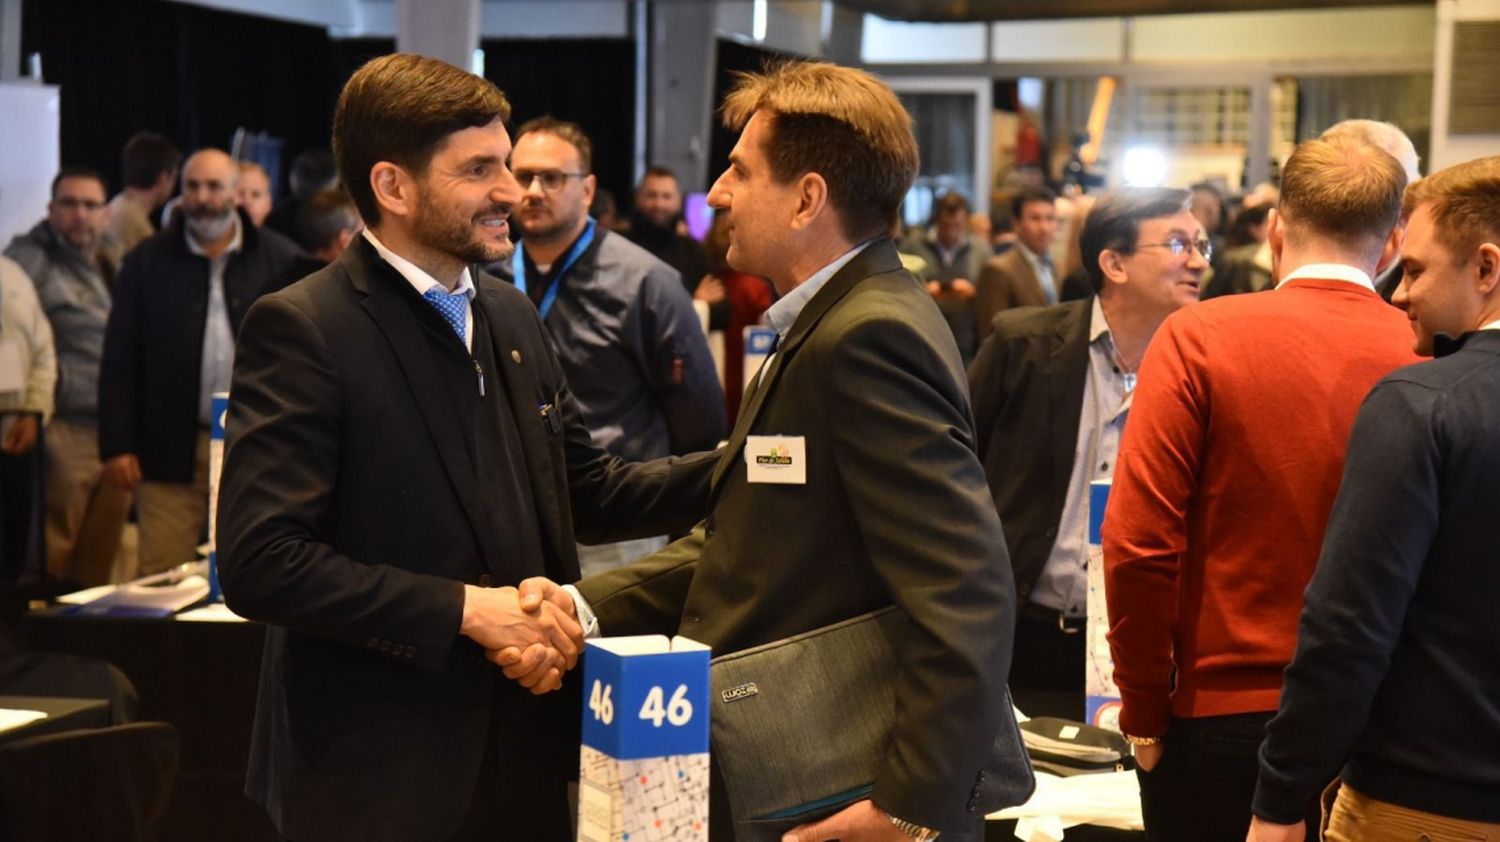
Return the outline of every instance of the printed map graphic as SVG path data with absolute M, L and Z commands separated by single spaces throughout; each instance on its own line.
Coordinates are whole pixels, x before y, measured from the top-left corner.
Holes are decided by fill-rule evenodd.
M 633 760 L 619 760 L 587 746 L 582 746 L 580 765 L 578 842 L 708 842 L 708 797 L 710 766 L 708 753 Z

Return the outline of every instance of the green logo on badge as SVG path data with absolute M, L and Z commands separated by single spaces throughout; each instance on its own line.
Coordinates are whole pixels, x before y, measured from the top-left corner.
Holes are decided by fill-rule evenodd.
M 778 447 L 772 446 L 768 454 L 756 456 L 756 464 L 761 465 L 784 466 L 789 466 L 793 464 L 789 449 L 784 446 Z

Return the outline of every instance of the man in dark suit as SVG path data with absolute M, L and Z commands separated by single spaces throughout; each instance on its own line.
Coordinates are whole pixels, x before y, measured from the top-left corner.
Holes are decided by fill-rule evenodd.
M 524 611 L 511 585 L 528 576 L 576 579 L 575 515 L 580 536 L 616 539 L 687 529 L 701 513 L 713 456 L 629 468 L 593 448 L 534 308 L 521 292 L 471 268 L 509 255 L 507 217 L 521 193 L 509 170 L 508 102 L 492 84 L 444 63 L 411 54 L 374 59 L 351 78 L 335 110 L 334 143 L 343 179 L 369 228 L 332 265 L 260 301 L 245 317 L 234 374 L 219 515 L 220 576 L 229 607 L 269 625 L 246 792 L 265 807 L 284 838 L 295 840 L 570 839 L 565 780 L 577 770 L 577 754 L 559 749 L 576 739 L 577 708 L 556 697 L 530 696 L 484 660 L 484 649 L 516 645 L 541 678 L 528 684 L 535 694 L 555 688 L 582 631 L 548 604 Z
M 1025 307 L 1003 311 L 994 317 L 991 332 L 969 372 L 980 454 L 1014 567 L 1019 608 L 1010 681 L 1018 706 L 1029 714 L 1081 718 L 1084 709 L 1089 501 L 1089 483 L 1110 478 L 1135 383 L 1135 370 L 1156 328 L 1168 314 L 1195 300 L 1208 260 L 1194 245 L 1204 239 L 1203 229 L 1188 210 L 1189 194 L 1182 190 L 1127 188 L 1100 197 L 1081 234 L 1083 261 L 1098 295 L 1049 307 Z
M 1025 188 L 1014 197 L 1011 206 L 1016 235 L 1016 246 L 988 261 L 979 273 L 974 304 L 981 343 L 986 336 L 995 313 L 1015 307 L 1051 305 L 1059 302 L 1059 285 L 1050 256 L 1050 249 L 1057 230 L 1056 195 L 1046 188 Z
M 723 655 L 840 622 L 895 603 L 911 621 L 900 670 L 893 678 L 897 718 L 870 796 L 791 833 L 798 841 L 837 840 L 980 839 L 983 817 L 976 800 L 980 771 L 1002 729 L 1016 728 L 1005 693 L 1014 605 L 1013 586 L 1000 524 L 985 488 L 960 358 L 951 333 L 922 284 L 904 270 L 887 232 L 918 165 L 909 116 L 889 88 L 863 71 L 812 63 L 791 63 L 742 80 L 725 104 L 726 124 L 743 133 L 709 198 L 729 218 L 729 265 L 772 280 L 784 297 L 765 314 L 779 340 L 751 389 L 713 476 L 709 516 L 693 534 L 651 558 L 580 582 L 580 614 L 595 614 L 604 634 L 681 633 Z M 713 839 L 731 839 L 723 800 L 710 809 Z M 1030 774 L 1022 758 L 1008 770 L 1016 789 L 1028 788 Z M 788 465 L 765 465 L 772 449 Z M 548 597 L 573 604 L 561 587 Z

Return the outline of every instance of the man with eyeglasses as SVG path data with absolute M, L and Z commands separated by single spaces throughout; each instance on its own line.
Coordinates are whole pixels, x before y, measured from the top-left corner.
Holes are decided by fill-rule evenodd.
M 512 166 L 524 194 L 514 216 L 522 238 L 512 256 L 500 267 L 538 308 L 595 444 L 631 462 L 713 449 L 726 433 L 724 393 L 690 298 L 676 270 L 631 241 L 600 226 L 587 213 L 595 193 L 591 143 L 578 125 L 544 116 L 521 126 L 512 154 Z M 662 548 L 662 537 L 578 549 L 584 575 L 611 569 Z
M 1090 482 L 1110 479 L 1135 387 L 1137 367 L 1155 330 L 1170 313 L 1195 301 L 1210 256 L 1201 225 L 1188 210 L 1190 195 L 1181 189 L 1127 188 L 1102 195 L 1090 213 L 1080 238 L 1085 269 L 1096 292 L 1086 298 L 1047 307 L 1018 307 L 998 312 L 969 374 L 980 456 L 1013 562 L 1019 607 L 1009 684 L 1020 708 L 1030 714 L 1081 718 L 1084 712 L 1089 502 Z
M 130 491 L 105 483 L 98 445 L 98 382 L 106 324 L 112 304 L 112 289 L 122 250 L 108 230 L 107 190 L 103 177 L 89 168 L 66 166 L 54 178 L 46 217 L 28 232 L 16 236 L 4 251 L 27 272 L 52 329 L 59 372 L 54 414 L 47 427 L 45 445 L 47 567 L 53 576 L 88 586 L 107 584 L 133 497 Z
M 1397 223 L 1407 174 L 1387 152 L 1351 138 L 1304 142 L 1283 168 L 1279 205 L 1270 218 L 1270 242 L 1281 283 L 1265 294 L 1216 298 L 1167 317 L 1145 354 L 1103 524 L 1104 569 L 1116 683 L 1121 696 L 1120 728 L 1135 746 L 1148 840 L 1243 840 L 1257 777 L 1257 747 L 1277 706 L 1285 668 L 1292 658 L 1303 594 L 1316 563 L 1356 412 L 1376 380 L 1414 359 L 1404 317 L 1376 294 L 1370 277 L 1401 245 Z

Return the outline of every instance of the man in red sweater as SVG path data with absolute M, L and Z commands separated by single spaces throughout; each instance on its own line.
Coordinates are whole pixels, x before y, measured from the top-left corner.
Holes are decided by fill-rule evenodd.
M 1122 696 L 1121 729 L 1136 746 L 1147 839 L 1204 841 L 1244 839 L 1257 775 L 1257 747 L 1279 700 L 1283 670 L 1292 657 L 1302 600 L 1339 484 L 1347 437 L 1359 406 L 1374 382 L 1395 368 L 1415 361 L 1405 317 L 1375 294 L 1371 279 L 1400 249 L 1397 224 L 1406 175 L 1391 155 L 1349 138 L 1304 142 L 1284 165 L 1279 206 L 1270 217 L 1270 243 L 1282 283 L 1272 292 L 1211 300 L 1168 317 L 1148 348 L 1122 443 L 1103 529 L 1104 562 L 1116 679 Z

